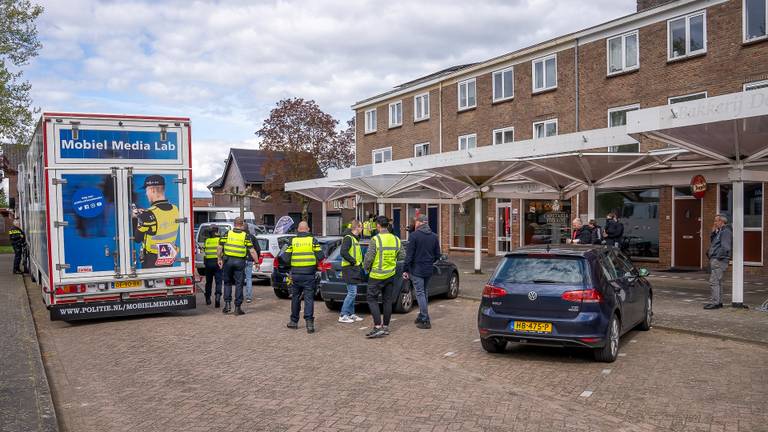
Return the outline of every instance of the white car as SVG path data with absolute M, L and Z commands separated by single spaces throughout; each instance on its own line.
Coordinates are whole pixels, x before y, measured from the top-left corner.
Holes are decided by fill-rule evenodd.
M 256 230 L 255 225 L 248 223 L 248 229 L 250 233 L 256 237 L 261 251 L 261 256 L 263 259 L 262 265 L 254 261 L 253 270 L 254 268 L 253 277 L 260 280 L 270 280 L 273 263 L 273 259 L 277 252 L 271 252 L 271 249 L 267 249 L 268 244 L 271 248 L 271 242 L 259 240 L 259 238 L 273 236 L 271 235 L 265 235 L 255 236 Z M 205 275 L 204 254 L 204 242 L 207 235 L 207 231 L 211 225 L 218 228 L 220 237 L 226 236 L 229 230 L 233 228 L 233 223 L 229 222 L 209 222 L 201 224 L 196 234 L 197 250 L 195 256 L 195 265 L 199 275 Z M 265 274 L 259 271 L 264 267 L 268 264 L 269 272 Z
M 295 234 L 263 234 L 255 236 L 261 251 L 261 264 L 256 263 L 253 274 L 253 277 L 260 280 L 270 280 L 274 266 L 274 262 L 280 251 L 282 245 L 287 243 L 287 239 L 295 236 Z

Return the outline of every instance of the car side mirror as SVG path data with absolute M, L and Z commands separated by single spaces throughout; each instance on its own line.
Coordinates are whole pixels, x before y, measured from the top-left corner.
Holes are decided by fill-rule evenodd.
M 638 276 L 642 277 L 646 277 L 650 275 L 650 272 L 645 268 L 640 268 L 638 272 Z
M 440 261 L 447 261 L 448 259 L 448 255 L 446 254 L 441 254 L 439 258 Z

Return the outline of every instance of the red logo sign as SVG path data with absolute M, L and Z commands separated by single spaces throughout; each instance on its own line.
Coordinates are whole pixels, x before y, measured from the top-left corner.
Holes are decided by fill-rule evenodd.
M 705 178 L 701 175 L 697 175 L 692 178 L 691 183 L 691 187 L 692 193 L 695 198 L 700 199 L 704 196 L 707 190 L 707 184 Z

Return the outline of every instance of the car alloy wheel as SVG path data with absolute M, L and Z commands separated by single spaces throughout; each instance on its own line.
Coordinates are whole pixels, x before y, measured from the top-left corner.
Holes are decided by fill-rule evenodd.
M 411 289 L 409 289 L 401 294 L 401 306 L 402 310 L 406 311 L 406 312 L 410 310 L 412 306 L 413 302 L 413 294 Z
M 451 277 L 449 284 L 448 298 L 456 298 L 458 295 L 459 288 L 458 277 L 455 273 Z
M 646 314 L 646 320 L 649 326 L 651 325 L 652 321 L 652 314 L 653 316 L 652 309 L 652 301 L 650 295 L 647 299 Z
M 611 354 L 612 357 L 616 357 L 618 352 L 619 346 L 619 321 L 614 317 L 611 323 L 609 339 Z

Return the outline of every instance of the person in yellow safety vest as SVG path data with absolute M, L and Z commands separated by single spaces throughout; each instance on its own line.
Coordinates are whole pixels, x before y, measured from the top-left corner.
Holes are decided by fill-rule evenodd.
M 222 237 L 217 248 L 218 266 L 223 269 L 224 283 L 224 303 L 223 313 L 229 313 L 231 309 L 232 291 L 232 284 L 236 285 L 235 300 L 235 315 L 244 315 L 242 308 L 246 260 L 246 255 L 250 254 L 254 261 L 258 262 L 260 252 L 258 243 L 254 237 L 244 229 L 244 218 L 238 217 L 233 221 L 234 228 L 228 232 L 226 236 Z
M 292 238 L 289 246 L 280 254 L 280 258 L 284 264 L 290 267 L 291 287 L 291 309 L 290 320 L 286 326 L 291 329 L 298 329 L 302 293 L 304 298 L 304 316 L 307 333 L 315 333 L 314 318 L 314 298 L 317 285 L 317 264 L 325 257 L 318 242 L 309 231 L 309 227 L 306 221 L 301 221 L 297 228 L 298 234 Z
M 351 227 L 345 234 L 340 247 L 341 263 L 341 278 L 347 285 L 347 293 L 343 303 L 338 321 L 342 323 L 352 323 L 364 320 L 355 314 L 354 310 L 357 293 L 357 285 L 362 282 L 362 270 L 361 266 L 363 261 L 362 250 L 359 241 L 359 237 L 362 230 L 362 225 L 359 221 L 355 220 L 350 223 Z
M 215 308 L 219 308 L 222 292 L 222 270 L 218 265 L 218 248 L 220 241 L 219 228 L 216 226 L 209 226 L 207 229 L 207 237 L 204 243 L 205 286 L 204 297 L 205 295 L 206 306 L 211 304 L 212 285 L 215 278 Z
M 373 318 L 374 326 L 370 332 L 366 334 L 366 338 L 379 338 L 390 334 L 389 326 L 395 294 L 395 279 L 398 261 L 405 259 L 406 252 L 399 238 L 390 233 L 390 222 L 385 216 L 379 216 L 376 221 L 378 234 L 371 239 L 362 267 L 368 272 L 369 276 L 367 288 L 367 301 Z M 382 295 L 383 311 L 383 323 L 381 317 L 378 296 Z M 396 286 L 401 286 L 402 282 Z
M 174 255 L 170 248 L 177 248 L 176 242 L 178 237 L 179 225 L 177 221 L 179 217 L 179 211 L 177 207 L 166 199 L 165 177 L 158 175 L 151 175 L 146 177 L 143 187 L 151 206 L 146 209 L 132 209 L 132 215 L 135 221 L 135 231 L 134 236 L 136 242 L 143 243 L 140 255 L 141 268 L 155 268 L 161 266 L 171 266 L 173 262 L 158 264 L 158 258 L 170 257 Z
M 362 234 L 363 238 L 370 238 L 371 236 L 372 231 L 373 227 L 373 223 L 369 215 L 368 219 L 364 220 L 362 224 Z

